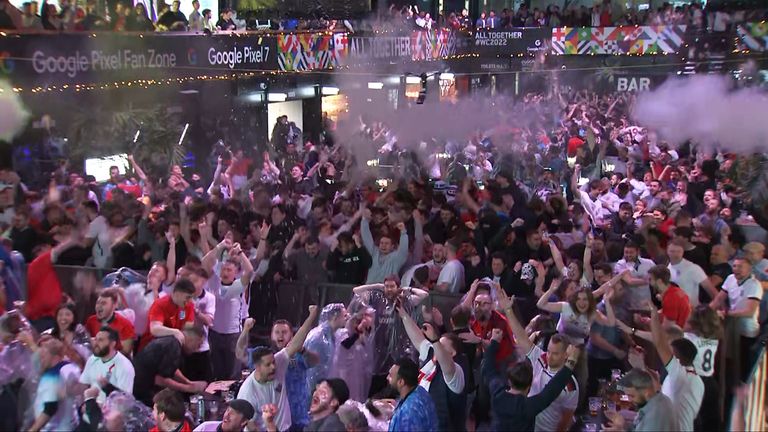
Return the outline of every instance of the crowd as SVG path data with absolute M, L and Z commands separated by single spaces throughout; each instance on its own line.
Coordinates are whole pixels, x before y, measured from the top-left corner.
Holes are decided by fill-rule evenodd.
M 3 424 L 8 430 L 143 430 L 176 431 L 201 430 L 568 430 L 590 420 L 596 396 L 606 402 L 604 430 L 697 430 L 726 428 L 722 405 L 739 382 L 728 382 L 723 395 L 717 383 L 727 368 L 748 380 L 756 354 L 766 341 L 766 302 L 763 293 L 768 274 L 764 242 L 747 241 L 736 221 L 750 219 L 766 227 L 764 203 L 752 202 L 731 176 L 743 155 L 706 151 L 691 143 L 675 148 L 628 118 L 633 96 L 601 95 L 555 86 L 548 94 L 530 94 L 516 104 L 497 102 L 498 127 L 418 144 L 397 139 L 407 131 L 362 116 L 338 125 L 326 117 L 321 141 L 311 143 L 285 115 L 278 119 L 262 154 L 216 146 L 212 180 L 204 183 L 205 169 L 173 166 L 168 176 L 153 177 L 131 156 L 129 173 L 112 167 L 109 180 L 101 185 L 61 164 L 43 194 L 29 189 L 11 168 L 0 170 L 2 249 L 0 393 Z M 278 286 L 288 279 L 302 284 L 316 305 L 318 284 L 332 282 L 356 286 L 349 302 L 310 307 L 304 323 L 291 323 L 276 315 Z M 119 270 L 94 292 L 93 309 L 81 316 L 56 275 L 57 263 Z M 222 417 L 204 423 L 197 395 L 216 393 L 228 406 Z M 718 354 L 728 327 L 742 354 L 726 366 Z M 456 306 L 443 312 L 424 302 L 431 292 L 455 294 Z M 366 148 L 376 155 L 375 165 L 359 157 Z M 609 398 L 623 391 L 622 410 Z M 355 134 L 339 133 L 354 124 Z

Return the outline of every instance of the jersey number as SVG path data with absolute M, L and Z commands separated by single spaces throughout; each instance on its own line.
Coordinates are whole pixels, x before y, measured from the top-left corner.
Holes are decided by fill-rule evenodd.
M 702 371 L 706 373 L 710 372 L 712 370 L 713 352 L 710 350 L 706 350 L 703 355 L 702 367 Z

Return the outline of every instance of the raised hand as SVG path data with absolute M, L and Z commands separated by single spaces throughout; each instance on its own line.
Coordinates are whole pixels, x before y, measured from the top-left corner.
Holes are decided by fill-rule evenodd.
M 492 331 L 491 339 L 497 342 L 501 342 L 501 341 L 503 337 L 503 332 L 501 329 L 495 328 Z

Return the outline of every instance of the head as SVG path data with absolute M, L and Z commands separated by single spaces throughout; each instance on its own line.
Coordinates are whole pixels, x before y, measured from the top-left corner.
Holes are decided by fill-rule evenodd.
M 153 401 L 153 416 L 157 424 L 159 430 L 165 432 L 175 429 L 178 424 L 184 421 L 186 411 L 183 398 L 180 394 L 170 389 L 163 389 L 154 396 Z
M 486 322 L 490 320 L 493 309 L 493 302 L 491 298 L 490 294 L 483 293 L 475 296 L 473 304 L 473 314 L 476 320 L 482 322 Z
M 435 264 L 444 264 L 446 261 L 446 253 L 444 245 L 439 243 L 432 246 L 432 258 Z
M 639 246 L 634 243 L 628 242 L 624 247 L 624 253 L 623 258 L 628 262 L 637 262 L 639 255 Z
M 291 168 L 290 173 L 293 180 L 298 181 L 302 179 L 303 177 L 303 172 L 302 168 L 298 165 L 296 165 Z
M 683 337 L 671 341 L 671 344 L 674 355 L 680 361 L 681 365 L 688 367 L 692 366 L 698 351 L 697 347 L 689 340 Z
M 227 259 L 223 264 L 221 268 L 221 274 L 220 276 L 222 284 L 228 285 L 233 283 L 237 277 L 240 271 L 240 264 L 239 260 L 231 259 Z
M 636 408 L 642 408 L 656 393 L 652 376 L 646 371 L 638 369 L 633 369 L 624 376 L 620 381 L 620 385 L 624 387 L 626 393 L 630 398 Z
M 309 257 L 313 258 L 317 257 L 320 251 L 320 246 L 319 239 L 314 236 L 310 236 L 306 242 L 304 246 L 305 252 Z
M 353 237 L 350 232 L 343 232 L 337 237 L 338 243 L 338 247 L 342 255 L 346 255 L 350 253 L 355 249 L 356 245 Z
M 496 252 L 491 255 L 491 269 L 494 276 L 499 276 L 503 273 L 506 268 L 506 264 L 505 257 L 503 252 Z
M 716 311 L 707 304 L 700 304 L 692 311 L 686 324 L 686 331 L 689 331 L 699 336 L 709 339 L 721 339 L 723 336 L 723 327 L 720 319 Z
M 648 270 L 649 282 L 650 286 L 654 289 L 660 293 L 664 293 L 667 289 L 670 283 L 671 279 L 671 275 L 670 271 L 667 266 L 657 265 Z
M 610 264 L 604 263 L 599 263 L 593 267 L 593 272 L 596 282 L 600 285 L 607 283 L 612 277 L 612 269 Z
M 756 242 L 749 242 L 743 247 L 744 255 L 748 262 L 752 265 L 756 264 L 761 261 L 764 257 L 765 251 L 765 247 L 762 243 Z
M 117 290 L 113 288 L 106 288 L 100 292 L 99 296 L 97 299 L 95 307 L 95 314 L 98 319 L 103 321 L 112 318 L 117 307 L 118 295 Z
M 119 335 L 117 331 L 107 326 L 103 326 L 97 333 L 93 341 L 92 349 L 94 356 L 101 358 L 111 358 L 116 352 L 116 347 L 119 340 Z
M 685 241 L 681 239 L 675 239 L 667 245 L 667 254 L 669 258 L 671 264 L 675 265 L 680 263 L 683 259 L 685 250 Z
M 349 398 L 349 390 L 347 385 L 343 379 L 336 378 L 322 380 L 316 387 L 313 393 L 310 406 L 310 416 L 321 418 L 337 411 L 339 407 L 345 403 Z
M 419 367 L 414 361 L 409 358 L 400 358 L 390 369 L 387 378 L 389 386 L 398 392 L 402 396 L 406 395 L 407 393 L 418 385 Z
M 174 0 L 171 5 L 171 8 L 170 8 L 172 12 L 176 12 L 179 11 L 180 5 L 180 1 L 176 0 Z
M 538 250 L 541 246 L 542 242 L 542 238 L 540 233 L 537 229 L 533 228 L 526 231 L 526 241 L 530 249 L 534 250 Z
M 191 302 L 195 296 L 195 287 L 193 283 L 188 279 L 183 278 L 176 281 L 174 285 L 173 291 L 171 295 L 172 301 L 175 305 L 181 308 L 185 307 L 187 303 Z
M 323 323 L 327 322 L 334 331 L 345 327 L 346 322 L 349 318 L 349 314 L 343 303 L 333 303 L 325 306 L 320 315 L 320 322 Z
M 661 185 L 661 181 L 653 179 L 655 180 L 651 180 L 649 186 L 649 190 L 652 196 L 656 196 L 661 190 L 662 186 Z
M 390 254 L 394 249 L 394 243 L 392 239 L 385 235 L 380 237 L 379 242 L 379 250 L 382 255 Z
M 201 326 L 194 326 L 192 327 L 186 327 L 183 331 L 184 337 L 185 335 L 184 342 L 182 348 L 185 354 L 189 354 L 197 352 L 202 344 L 205 337 L 205 334 Z
M 120 177 L 120 172 L 118 167 L 116 166 L 111 166 L 109 169 L 110 176 L 110 180 L 114 182 L 118 181 Z
M 253 377 L 259 382 L 263 383 L 275 380 L 276 366 L 274 352 L 269 347 L 257 347 L 252 353 L 252 359 L 254 367 Z
M 723 264 L 728 262 L 728 254 L 727 249 L 722 245 L 718 244 L 712 247 L 710 259 L 710 263 L 714 265 Z
M 251 403 L 243 399 L 235 399 L 229 403 L 228 407 L 225 411 L 222 418 L 221 427 L 222 432 L 240 432 L 244 430 L 247 423 L 254 417 L 255 411 Z
M 532 367 L 530 361 L 525 360 L 517 363 L 507 370 L 507 378 L 512 390 L 527 395 L 532 383 L 533 375 Z
M 271 214 L 271 219 L 272 225 L 278 225 L 282 223 L 285 219 L 286 215 L 286 208 L 282 205 L 279 204 L 272 207 Z
M 590 289 L 578 288 L 575 293 L 568 297 L 568 301 L 573 311 L 577 314 L 584 314 L 590 316 L 595 312 L 596 303 L 591 291 Z
M 384 295 L 387 300 L 393 301 L 398 297 L 401 291 L 399 284 L 399 279 L 396 274 L 385 278 L 384 285 Z
M 738 257 L 734 259 L 732 267 L 734 276 L 739 280 L 743 280 L 749 278 L 752 272 L 752 266 L 750 262 L 744 257 Z
M 633 213 L 632 205 L 626 202 L 622 202 L 619 207 L 619 210 L 618 215 L 621 221 L 626 222 L 632 217 L 632 211 Z
M 347 432 L 365 432 L 369 431 L 369 426 L 368 421 L 364 413 L 353 404 L 343 404 L 336 412 L 345 427 Z
M 77 324 L 75 320 L 75 305 L 71 303 L 64 303 L 59 306 L 56 313 L 56 322 L 59 334 L 63 331 L 74 331 Z
M 291 340 L 293 336 L 292 328 L 289 321 L 282 319 L 276 320 L 273 324 L 271 331 L 270 339 L 277 349 L 282 349 L 286 347 Z
M 199 1 L 197 0 L 193 0 L 192 3 L 193 8 L 195 11 L 199 10 L 200 6 Z
M 155 286 L 159 287 L 167 278 L 167 267 L 165 262 L 159 261 L 153 264 L 147 276 L 147 284 L 151 286 Z
M 547 348 L 547 360 L 548 364 L 553 370 L 557 370 L 563 367 L 567 358 L 566 350 L 569 344 L 563 336 L 559 334 L 553 334 L 550 339 Z

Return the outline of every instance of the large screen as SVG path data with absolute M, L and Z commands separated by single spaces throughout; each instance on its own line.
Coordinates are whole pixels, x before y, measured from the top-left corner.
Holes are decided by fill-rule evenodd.
M 85 173 L 88 175 L 93 175 L 97 182 L 107 181 L 110 177 L 109 170 L 111 166 L 118 166 L 121 175 L 125 175 L 129 164 L 126 153 L 95 158 L 85 159 Z

